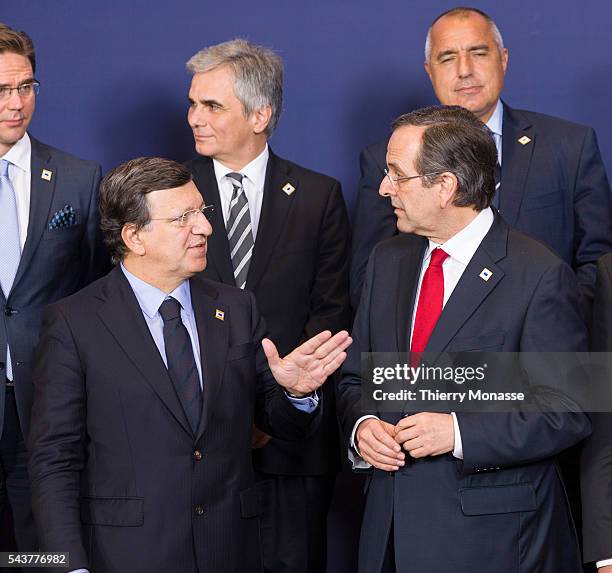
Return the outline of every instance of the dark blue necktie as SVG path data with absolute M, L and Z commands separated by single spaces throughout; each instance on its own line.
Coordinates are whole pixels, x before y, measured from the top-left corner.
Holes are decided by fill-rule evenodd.
M 190 337 L 188 332 L 181 319 L 181 305 L 175 298 L 168 298 L 160 305 L 159 312 L 164 322 L 163 333 L 168 372 L 194 434 L 197 430 L 202 412 L 202 392 Z

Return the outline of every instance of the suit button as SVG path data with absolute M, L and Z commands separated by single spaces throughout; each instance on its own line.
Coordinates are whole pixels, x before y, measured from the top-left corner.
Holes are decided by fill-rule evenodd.
M 199 516 L 203 515 L 204 513 L 204 509 L 203 507 L 198 505 L 198 506 L 195 507 L 195 514 Z
M 7 306 L 6 308 L 5 306 L 5 310 L 4 312 L 6 316 L 12 316 L 12 315 L 17 313 L 18 312 L 12 309 L 12 308 Z
M 195 450 L 193 453 L 193 459 L 196 461 L 201 461 L 203 456 L 201 451 L 199 450 Z

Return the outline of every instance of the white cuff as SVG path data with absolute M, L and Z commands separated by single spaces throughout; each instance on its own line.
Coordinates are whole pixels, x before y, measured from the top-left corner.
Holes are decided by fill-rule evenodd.
M 612 565 L 612 558 L 608 559 L 607 559 L 599 561 L 596 562 L 596 566 L 598 569 L 605 566 Z
M 459 427 L 456 414 L 454 412 L 450 412 L 453 419 L 454 433 L 454 448 L 452 453 L 455 458 L 463 460 L 464 456 L 463 457 L 462 441 Z

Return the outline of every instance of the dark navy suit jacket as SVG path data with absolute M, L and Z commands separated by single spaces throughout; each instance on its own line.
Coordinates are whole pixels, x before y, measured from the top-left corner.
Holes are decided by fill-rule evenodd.
M 41 319 L 44 306 L 69 295 L 104 274 L 110 267 L 99 229 L 98 188 L 100 180 L 100 166 L 94 162 L 82 160 L 39 142 L 31 136 L 31 196 L 27 237 L 14 283 L 7 299 L 0 289 L 0 382 L 3 382 L 7 342 L 10 343 L 16 399 L 23 436 L 28 434 L 32 394 L 31 373 L 34 348 L 38 340 Z M 74 210 L 74 224 L 66 227 L 49 228 L 53 215 L 69 206 Z M 0 393 L 0 435 L 3 427 L 5 391 Z M 43 178 L 43 170 L 51 173 Z
M 376 573 L 381 570 L 392 522 L 397 569 L 443 573 L 452 570 L 504 573 L 532 572 L 547 573 L 576 573 L 581 570 L 578 543 L 555 456 L 590 434 L 590 422 L 586 415 L 571 408 L 525 413 L 518 410 L 501 413 L 457 412 L 464 457 L 461 461 L 448 454 L 413 461 L 408 455 L 406 466 L 395 472 L 373 471 L 369 483 L 360 544 L 359 572 Z M 578 289 L 573 271 L 546 247 L 510 227 L 498 216 L 482 241 L 445 306 L 425 349 L 428 353 L 474 351 L 501 352 L 569 352 L 586 350 L 586 329 L 580 316 Z M 369 260 L 363 292 L 339 389 L 338 406 L 347 442 L 357 420 L 365 414 L 374 414 L 395 425 L 402 415 L 363 410 L 361 403 L 361 352 L 406 352 L 419 275 L 428 240 L 411 234 L 403 234 L 378 244 Z M 537 379 L 536 404 L 545 403 L 548 392 L 545 380 Z M 479 276 L 485 267 L 492 273 L 486 282 Z M 553 360 L 550 371 L 565 377 Z
M 592 299 L 596 271 L 595 264 L 599 257 L 612 250 L 612 196 L 594 131 L 590 128 L 553 117 L 528 111 L 514 110 L 504 103 L 500 208 L 501 214 L 510 225 L 544 242 L 575 270 L 586 307 Z M 386 140 L 363 149 L 361 156 L 361 177 L 353 226 L 351 284 L 351 301 L 355 307 L 358 303 L 368 258 L 375 244 L 397 233 L 396 219 L 389 199 L 378 196 L 378 191 L 386 163 Z

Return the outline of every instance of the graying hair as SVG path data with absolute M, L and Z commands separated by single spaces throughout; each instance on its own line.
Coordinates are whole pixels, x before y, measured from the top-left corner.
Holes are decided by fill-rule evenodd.
M 500 55 L 504 47 L 503 39 L 500 31 L 496 24 L 490 16 L 481 10 L 473 7 L 457 7 L 446 11 L 438 16 L 432 23 L 429 28 L 427 33 L 425 45 L 425 61 L 429 62 L 431 55 L 431 35 L 433 26 L 443 17 L 450 16 L 467 17 L 471 12 L 479 15 L 485 19 L 489 25 L 493 34 L 493 38 L 498 48 Z
M 491 132 L 473 113 L 459 106 L 430 106 L 400 116 L 392 124 L 393 131 L 406 126 L 414 126 L 425 127 L 421 140 L 420 148 L 414 160 L 414 168 L 422 178 L 424 188 L 431 187 L 442 173 L 447 172 L 453 173 L 457 179 L 457 189 L 453 205 L 460 207 L 472 207 L 479 211 L 489 207 L 495 191 L 495 167 L 497 160 L 497 150 Z
M 187 69 L 191 74 L 202 73 L 224 66 L 228 66 L 234 74 L 234 91 L 237 98 L 243 105 L 245 117 L 249 117 L 252 113 L 269 105 L 272 111 L 269 123 L 265 130 L 265 134 L 269 139 L 278 124 L 282 108 L 283 92 L 283 66 L 281 58 L 271 50 L 254 44 L 244 39 L 235 39 L 202 49 L 189 59 L 186 65 Z

